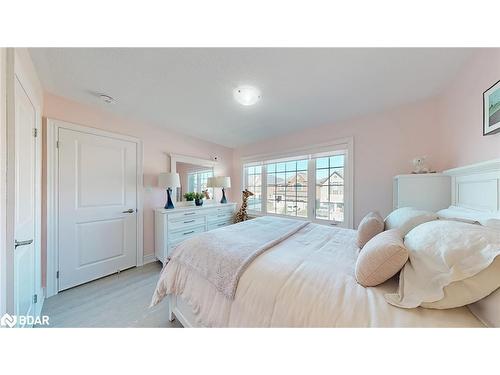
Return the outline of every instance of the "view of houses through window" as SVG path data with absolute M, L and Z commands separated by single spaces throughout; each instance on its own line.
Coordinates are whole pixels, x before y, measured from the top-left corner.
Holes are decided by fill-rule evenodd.
M 309 218 L 318 221 L 324 220 L 339 222 L 343 222 L 345 201 L 344 190 L 345 152 L 336 152 L 330 155 L 319 157 L 309 156 L 274 162 L 263 161 L 257 165 L 244 165 L 244 187 L 253 192 L 254 196 L 249 199 L 248 210 L 253 211 L 259 211 L 265 213 Z M 308 181 L 308 176 L 314 176 L 314 181 Z
M 344 155 L 335 155 L 335 156 L 320 158 L 316 159 L 316 213 L 315 215 L 317 219 L 332 220 L 343 222 L 344 218 Z
M 293 161 L 267 164 L 267 212 L 286 215 L 307 217 L 307 178 L 308 160 Z

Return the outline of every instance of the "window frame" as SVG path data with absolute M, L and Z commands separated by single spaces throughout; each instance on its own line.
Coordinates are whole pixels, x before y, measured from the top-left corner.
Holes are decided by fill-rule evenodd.
M 202 179 L 201 174 L 210 174 L 212 175 L 208 177 L 214 177 L 214 173 L 213 168 L 209 168 L 205 169 L 201 169 L 196 171 L 189 172 L 187 173 L 188 183 L 188 188 L 186 192 L 190 191 L 194 191 L 196 190 L 194 189 L 190 189 L 189 183 L 189 179 L 190 175 L 195 175 L 196 177 L 196 186 L 200 186 L 200 192 L 196 191 L 196 192 L 200 193 L 204 190 L 201 190 L 201 181 Z M 214 193 L 214 188 L 207 187 L 208 191 L 212 197 Z
M 253 165 L 258 165 L 262 166 L 261 177 L 261 211 L 248 209 L 249 216 L 272 216 L 293 218 L 299 220 L 304 220 L 326 225 L 330 225 L 347 228 L 353 228 L 353 212 L 354 204 L 353 200 L 354 176 L 354 141 L 353 137 L 347 137 L 327 143 L 319 144 L 306 148 L 298 148 L 282 153 L 263 154 L 245 157 L 241 158 L 241 188 L 245 190 L 246 182 L 245 167 Z M 267 164 L 271 164 L 276 162 L 289 161 L 294 159 L 299 160 L 307 159 L 308 163 L 307 176 L 307 217 L 294 216 L 267 212 Z M 344 221 L 340 222 L 316 218 L 316 159 L 325 156 L 330 156 L 342 150 L 345 156 L 344 167 Z

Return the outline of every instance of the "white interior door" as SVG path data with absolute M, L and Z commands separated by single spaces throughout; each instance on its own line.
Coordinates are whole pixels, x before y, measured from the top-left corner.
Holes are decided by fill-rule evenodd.
M 137 144 L 130 141 L 73 130 L 60 128 L 58 133 L 59 181 L 58 203 L 59 211 L 58 233 L 59 263 L 59 290 L 63 290 L 116 272 L 136 265 L 137 243 Z
M 35 205 L 36 148 L 34 133 L 36 126 L 36 110 L 16 76 L 15 83 L 15 221 L 14 232 L 15 240 L 14 263 L 14 303 L 15 315 L 35 316 L 35 305 L 34 301 L 35 289 Z

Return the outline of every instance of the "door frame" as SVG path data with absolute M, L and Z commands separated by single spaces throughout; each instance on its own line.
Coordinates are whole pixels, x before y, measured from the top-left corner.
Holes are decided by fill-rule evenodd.
M 136 180 L 137 208 L 137 227 L 136 266 L 143 266 L 143 149 L 142 140 L 131 136 L 106 131 L 95 128 L 59 120 L 46 118 L 46 124 L 47 133 L 46 144 L 47 164 L 46 169 L 47 209 L 46 215 L 47 235 L 47 267 L 46 278 L 47 282 L 46 291 L 47 298 L 48 297 L 58 294 L 58 284 L 57 275 L 59 259 L 58 238 L 58 188 L 59 153 L 57 151 L 57 146 L 59 129 L 68 129 L 94 135 L 108 137 L 136 143 L 137 147 L 137 176 Z
M 5 125 L 6 140 L 1 144 L 5 147 L 5 151 L 2 155 L 2 181 L 1 198 L 6 200 L 0 205 L 4 213 L 2 217 L 1 244 L 3 249 L 0 259 L 2 263 L 2 279 L 0 283 L 1 291 L 0 312 L 13 314 L 15 310 L 14 291 L 14 253 L 15 227 L 14 223 L 15 213 L 15 86 L 17 80 L 28 97 L 35 110 L 35 128 L 37 133 L 35 139 L 36 156 L 35 163 L 35 207 L 34 260 L 35 264 L 34 275 L 35 284 L 34 288 L 37 299 L 34 312 L 36 316 L 40 315 L 44 299 L 44 293 L 42 285 L 41 250 L 42 207 L 41 202 L 42 174 L 42 128 L 41 124 L 42 112 L 42 97 L 32 81 L 37 78 L 30 74 L 30 68 L 25 66 L 28 51 L 20 51 L 14 48 L 6 48 L 2 53 L 2 102 L 4 98 L 6 103 L 2 103 L 2 107 L 5 111 L 5 119 L 2 113 L 2 121 Z

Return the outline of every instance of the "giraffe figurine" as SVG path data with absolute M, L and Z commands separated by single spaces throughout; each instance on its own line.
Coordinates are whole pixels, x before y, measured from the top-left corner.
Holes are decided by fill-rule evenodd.
M 210 198 L 211 200 L 210 195 L 208 189 L 205 190 L 204 191 L 203 189 L 202 194 L 204 194 L 205 199 L 209 200 Z
M 242 193 L 242 204 L 238 212 L 236 213 L 235 218 L 235 223 L 236 223 L 248 220 L 247 208 L 248 202 L 247 202 L 249 197 L 253 196 L 254 194 L 247 189 L 245 189 Z

